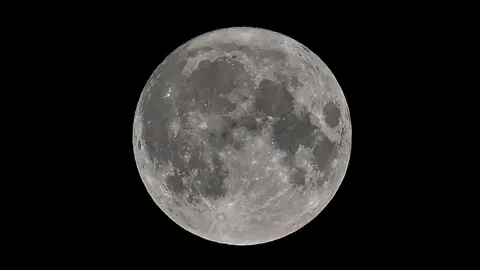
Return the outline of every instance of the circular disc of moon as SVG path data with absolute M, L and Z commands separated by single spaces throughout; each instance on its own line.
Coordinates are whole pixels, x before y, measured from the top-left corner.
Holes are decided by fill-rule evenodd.
M 325 207 L 337 191 L 347 170 L 351 147 L 351 125 L 348 107 L 343 92 L 331 71 L 319 57 L 302 44 L 282 34 L 264 29 L 243 27 L 216 30 L 194 38 L 173 51 L 154 71 L 140 96 L 134 119 L 133 132 L 134 154 L 139 172 L 149 194 L 163 212 L 185 230 L 210 241 L 234 245 L 251 245 L 269 242 L 289 235 L 314 219 Z

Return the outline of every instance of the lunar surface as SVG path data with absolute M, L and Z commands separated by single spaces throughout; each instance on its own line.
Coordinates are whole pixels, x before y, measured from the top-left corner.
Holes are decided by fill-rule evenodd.
M 276 32 L 255 28 L 228 28 L 206 33 L 187 42 L 170 54 L 153 73 L 140 96 L 134 119 L 133 134 L 134 153 L 140 175 L 150 195 L 164 213 L 185 230 L 210 241 L 234 245 L 251 245 L 269 242 L 293 233 L 316 217 L 333 197 L 342 182 L 349 162 L 351 146 L 351 122 L 345 97 L 334 75 L 315 53 L 291 38 Z

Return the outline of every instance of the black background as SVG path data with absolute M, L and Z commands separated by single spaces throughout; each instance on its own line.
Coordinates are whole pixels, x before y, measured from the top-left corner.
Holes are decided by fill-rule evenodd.
M 203 266 L 210 265 L 215 258 L 222 268 L 221 260 L 239 262 L 273 256 L 272 262 L 283 264 L 300 259 L 324 260 L 345 254 L 344 259 L 358 254 L 385 258 L 421 254 L 421 246 L 430 239 L 429 230 L 422 225 L 417 205 L 412 211 L 411 202 L 415 196 L 414 187 L 424 173 L 417 168 L 418 155 L 410 144 L 412 134 L 405 129 L 406 124 L 413 131 L 420 123 L 410 116 L 417 107 L 405 93 L 416 88 L 416 69 L 421 63 L 412 64 L 413 52 L 425 51 L 418 43 L 418 37 L 426 33 L 422 31 L 411 31 L 414 27 L 403 17 L 390 18 L 391 14 L 358 15 L 331 13 L 312 14 L 279 19 L 259 12 L 248 12 L 240 14 L 213 12 L 197 17 L 183 17 L 172 11 L 145 8 L 141 13 L 112 11 L 78 18 L 66 35 L 61 35 L 55 47 L 62 51 L 69 66 L 62 72 L 75 82 L 75 89 L 64 96 L 75 108 L 70 117 L 78 120 L 77 124 L 70 127 L 75 137 L 76 169 L 65 168 L 69 176 L 67 192 L 60 192 L 63 199 L 54 202 L 55 214 L 59 220 L 53 227 L 51 239 L 59 239 L 62 247 L 80 257 L 119 260 L 130 258 L 155 261 L 167 260 L 171 256 L 177 257 L 181 264 L 199 263 Z M 236 247 L 209 242 L 182 229 L 167 217 L 149 196 L 141 180 L 134 160 L 132 140 L 133 119 L 139 96 L 153 71 L 173 50 L 190 39 L 209 31 L 231 26 L 249 26 L 269 29 L 289 36 L 302 43 L 319 56 L 334 73 L 346 97 L 350 110 L 353 132 L 351 157 L 347 172 L 338 192 L 319 216 L 295 233 L 271 243 L 247 247 Z
M 475 160 L 475 121 L 461 123 L 470 115 L 475 115 L 477 99 L 468 97 L 479 87 L 467 81 L 469 75 L 476 79 L 477 62 L 468 47 L 475 48 L 477 14 L 468 13 L 477 9 L 450 3 L 397 3 L 335 2 L 341 5 L 333 8 L 332 2 L 202 2 L 164 2 L 148 3 L 119 2 L 113 3 L 13 3 L 2 5 L 2 80 L 13 83 L 2 88 L 4 151 L 4 159 L 2 183 L 2 259 L 12 260 L 16 264 L 58 264 L 65 269 L 85 264 L 88 268 L 117 266 L 139 269 L 144 262 L 158 267 L 235 267 L 241 263 L 254 268 L 258 261 L 268 263 L 259 267 L 296 267 L 300 264 L 322 267 L 332 262 L 338 264 L 397 266 L 453 262 L 456 268 L 468 257 L 477 258 L 475 246 L 478 226 L 466 219 L 476 219 L 476 189 L 467 187 L 479 177 L 467 170 Z M 186 232 L 165 216 L 149 196 L 139 176 L 134 159 L 132 140 L 133 117 L 139 96 L 150 75 L 169 53 L 186 41 L 208 31 L 231 26 L 253 26 L 274 30 L 298 40 L 318 55 L 334 73 L 346 97 L 350 109 L 353 131 L 353 142 L 350 162 L 345 178 L 336 195 L 319 216 L 300 230 L 284 238 L 267 244 L 248 247 L 236 247 L 213 243 Z

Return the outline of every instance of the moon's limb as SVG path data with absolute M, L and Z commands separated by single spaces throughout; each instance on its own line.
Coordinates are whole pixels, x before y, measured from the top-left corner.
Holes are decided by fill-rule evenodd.
M 216 242 L 239 245 L 248 245 L 268 242 L 285 236 L 299 229 L 319 214 L 334 195 L 344 176 L 349 162 L 351 143 L 351 126 L 347 103 L 335 77 L 319 57 L 295 40 L 275 32 L 253 28 L 228 28 L 207 33 L 184 44 L 167 57 L 154 72 L 142 93 L 136 110 L 133 133 L 134 151 L 139 171 L 146 188 L 162 210 L 175 222 L 193 234 Z

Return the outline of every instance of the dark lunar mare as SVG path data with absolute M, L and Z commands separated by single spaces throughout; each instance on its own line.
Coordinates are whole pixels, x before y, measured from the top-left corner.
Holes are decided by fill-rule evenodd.
M 223 181 L 228 175 L 227 171 L 223 168 L 217 152 L 212 152 L 212 157 L 213 171 L 208 167 L 201 154 L 202 149 L 185 149 L 185 147 L 180 147 L 181 144 L 177 139 L 169 145 L 170 151 L 164 158 L 171 161 L 176 170 L 175 175 L 170 176 L 166 179 L 167 187 L 174 193 L 178 195 L 186 195 L 189 202 L 194 203 L 200 202 L 200 199 L 198 195 L 214 200 L 225 196 L 227 191 L 223 184 Z M 188 181 L 182 181 L 182 177 L 189 176 L 196 170 L 198 174 L 194 178 L 195 183 L 189 179 Z M 188 162 L 185 162 L 181 157 L 186 151 L 190 152 L 190 158 Z
M 330 127 L 335 128 L 339 123 L 341 115 L 341 112 L 337 105 L 333 102 L 328 102 L 323 108 L 323 112 L 325 116 L 325 121 Z
M 321 185 L 329 179 L 329 175 L 333 168 L 331 166 L 332 161 L 338 156 L 339 152 L 339 144 L 331 141 L 328 137 L 322 134 L 322 138 L 318 145 L 314 149 L 313 154 L 315 158 L 316 164 L 319 170 L 325 173 L 325 175 L 323 178 L 317 179 L 317 185 Z
M 149 83 L 150 89 L 142 97 L 139 102 L 139 110 L 142 114 L 143 137 L 147 154 L 150 160 L 160 160 L 170 152 L 167 126 L 172 116 L 174 106 L 171 102 L 163 99 L 166 92 L 172 81 L 182 81 L 181 73 L 187 62 L 186 60 L 187 52 L 183 50 L 179 50 L 168 57 L 168 61 L 163 63 L 155 70 Z M 150 82 L 154 82 L 152 85 Z
M 236 104 L 232 103 L 228 100 L 228 96 L 235 88 L 243 86 L 240 84 L 246 81 L 248 86 L 252 87 L 253 82 L 245 77 L 246 71 L 243 65 L 239 62 L 225 57 L 221 57 L 212 62 L 208 60 L 201 60 L 198 65 L 197 69 L 193 72 L 187 80 L 186 87 L 181 92 L 179 101 L 187 103 L 194 101 L 194 107 L 202 112 L 211 111 L 220 114 L 224 114 L 232 111 L 236 108 Z
M 197 67 L 188 78 L 178 76 L 187 62 L 179 60 L 179 55 L 185 56 L 185 51 L 179 50 L 170 60 L 164 67 L 172 77 L 158 82 L 156 86 L 152 88 L 150 97 L 144 104 L 144 116 L 143 120 L 145 128 L 144 137 L 148 154 L 150 159 L 166 162 L 170 161 L 177 170 L 175 175 L 168 177 L 166 181 L 167 187 L 174 193 L 178 195 L 185 195 L 188 201 L 192 203 L 199 203 L 199 195 L 214 200 L 225 196 L 227 191 L 223 183 L 229 173 L 224 169 L 216 151 L 212 151 L 212 162 L 215 167 L 211 172 L 200 153 L 204 150 L 199 146 L 194 149 L 189 149 L 183 141 L 191 140 L 184 129 L 188 112 L 193 111 L 215 113 L 221 115 L 227 114 L 235 109 L 237 105 L 228 101 L 228 96 L 236 87 L 242 86 L 245 81 L 248 87 L 253 88 L 253 82 L 246 72 L 242 64 L 232 58 L 221 57 L 213 61 L 203 60 L 199 62 Z M 227 117 L 221 117 L 225 123 L 223 130 L 215 130 L 205 134 L 211 147 L 215 150 L 220 150 L 229 144 L 240 148 L 239 142 L 233 141 L 232 130 L 233 120 Z M 171 118 L 174 106 L 180 115 L 182 127 L 178 138 L 172 139 L 168 138 L 167 125 Z M 180 90 L 174 101 L 175 105 L 163 99 L 168 85 Z M 182 178 L 190 174 L 193 169 L 198 169 L 198 174 L 195 178 L 196 183 L 189 181 L 182 181 Z M 193 52 L 189 52 L 188 56 L 194 56 L 200 53 L 211 50 L 211 48 L 201 48 Z M 188 164 L 181 158 L 187 151 L 192 154 Z M 231 46 L 231 50 L 242 48 Z
M 186 57 L 212 50 L 209 46 L 188 52 L 179 49 L 160 70 L 155 72 L 160 75 L 151 89 L 149 98 L 144 100 L 140 108 L 143 112 L 144 137 L 146 150 L 150 159 L 165 162 L 171 161 L 177 172 L 166 180 L 167 186 L 174 194 L 185 195 L 190 203 L 199 203 L 199 194 L 210 199 L 217 199 L 226 195 L 227 190 L 222 183 L 227 176 L 216 151 L 212 151 L 214 170 L 210 172 L 201 155 L 201 148 L 190 149 L 181 140 L 191 140 L 181 128 L 180 138 L 172 139 L 168 137 L 167 125 L 171 119 L 175 107 L 180 115 L 182 124 L 184 128 L 187 113 L 192 110 L 215 113 L 223 115 L 233 111 L 237 106 L 226 99 L 232 91 L 246 82 L 248 87 L 253 88 L 253 81 L 235 55 L 230 57 L 221 57 L 214 61 L 201 60 L 188 79 L 180 75 L 186 63 Z M 296 88 L 301 85 L 296 76 L 276 73 L 278 81 L 263 79 L 255 93 L 255 101 L 256 111 L 250 115 L 244 116 L 238 119 L 222 116 L 223 129 L 212 131 L 206 135 L 210 146 L 215 150 L 220 150 L 229 145 L 238 150 L 245 146 L 242 140 L 234 140 L 232 130 L 242 127 L 254 134 L 259 134 L 266 122 L 266 115 L 281 118 L 273 127 L 273 136 L 277 147 L 288 152 L 290 167 L 295 168 L 292 178 L 294 185 L 301 187 L 305 185 L 305 171 L 294 166 L 292 157 L 300 145 L 314 147 L 314 156 L 319 170 L 326 170 L 335 155 L 335 145 L 325 135 L 323 140 L 315 146 L 313 133 L 316 127 L 310 123 L 308 114 L 298 118 L 293 113 L 293 96 L 287 91 L 288 86 Z M 279 61 L 280 65 L 284 64 L 285 54 L 278 51 L 262 51 L 234 44 L 221 45 L 226 52 L 238 50 L 252 56 L 256 54 L 265 59 Z M 327 124 L 333 127 L 338 124 L 336 107 L 327 104 L 324 108 Z M 173 102 L 163 99 L 166 90 L 170 85 L 180 90 L 179 95 Z M 197 183 L 182 181 L 182 177 L 189 175 L 194 168 L 198 169 Z M 180 158 L 187 151 L 191 152 L 191 157 L 188 163 Z M 257 118 L 262 119 L 258 123 Z
M 278 147 L 288 152 L 288 154 L 293 156 L 301 144 L 302 145 L 307 147 L 311 147 L 315 142 L 313 135 L 317 126 L 312 125 L 307 115 L 304 115 L 299 118 L 293 114 L 289 114 L 284 117 L 277 122 L 273 127 L 273 133 L 275 141 Z
M 286 83 L 282 82 L 275 82 L 267 79 L 263 79 L 260 83 L 256 92 L 256 102 L 255 104 L 257 109 L 264 112 L 267 115 L 274 117 L 278 117 L 293 113 L 293 98 L 291 94 L 287 91 L 287 87 Z
M 208 136 L 208 140 L 210 145 L 214 150 L 219 151 L 223 149 L 227 146 L 232 145 L 235 141 L 234 139 L 232 130 L 230 130 L 226 128 L 225 128 L 220 131 L 213 131 L 209 132 Z
M 151 93 L 149 98 L 141 109 L 143 112 L 143 137 L 145 144 L 145 150 L 150 160 L 164 160 L 168 162 L 171 150 L 171 141 L 168 136 L 168 128 L 167 126 L 170 120 L 170 116 L 172 113 L 173 107 L 171 103 L 165 102 L 162 98 L 164 94 L 156 88 L 152 88 Z
M 307 172 L 304 169 L 300 168 L 295 168 L 295 169 L 291 177 L 292 181 L 292 184 L 296 187 L 305 187 L 306 181 Z
M 287 152 L 289 157 L 287 162 L 291 167 L 295 169 L 292 175 L 292 181 L 295 186 L 302 187 L 305 185 L 305 180 L 306 172 L 301 168 L 296 167 L 293 161 L 293 157 L 301 145 L 314 148 L 313 153 L 316 165 L 319 170 L 326 172 L 337 153 L 337 145 L 331 141 L 323 133 L 319 132 L 317 127 L 310 122 L 310 113 L 307 112 L 299 117 L 293 114 L 293 96 L 287 91 L 286 84 L 298 84 L 296 77 L 290 77 L 290 82 L 273 82 L 269 80 L 262 80 L 257 91 L 257 97 L 256 104 L 257 110 L 274 117 L 279 117 L 279 119 L 273 126 L 273 135 L 274 141 L 277 147 Z M 328 103 L 326 108 L 323 110 L 327 112 L 327 123 L 331 126 L 338 125 L 339 111 L 336 106 L 332 106 Z M 322 136 L 320 142 L 317 142 L 314 135 Z M 320 179 L 319 184 L 326 179 Z

